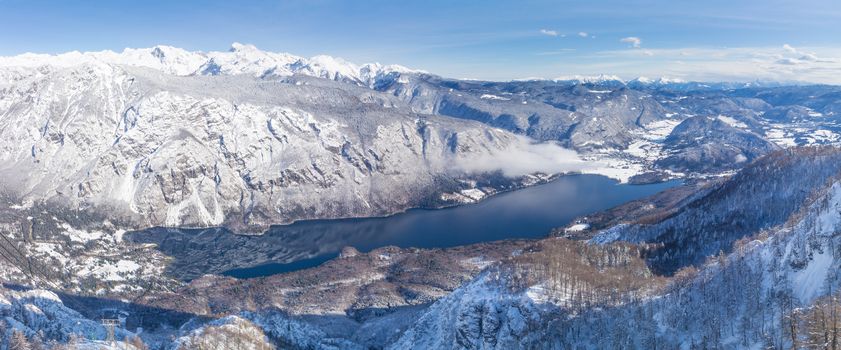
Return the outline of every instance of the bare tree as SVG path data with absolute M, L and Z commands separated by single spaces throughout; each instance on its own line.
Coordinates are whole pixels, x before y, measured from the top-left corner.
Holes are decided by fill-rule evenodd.
M 8 350 L 31 350 L 33 349 L 30 343 L 26 337 L 23 332 L 15 330 L 12 335 L 9 341 Z

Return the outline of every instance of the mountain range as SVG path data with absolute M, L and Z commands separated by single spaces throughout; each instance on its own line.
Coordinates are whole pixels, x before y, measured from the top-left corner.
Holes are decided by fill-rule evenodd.
M 306 349 L 427 348 L 507 349 L 512 348 L 785 348 L 812 341 L 812 317 L 837 301 L 839 241 L 841 86 L 764 83 L 697 82 L 605 76 L 498 82 L 454 79 L 394 65 L 354 64 L 327 56 L 304 58 L 236 43 L 227 52 L 193 52 L 171 47 L 49 55 L 29 54 L 0 58 L 0 276 L 0 313 L 5 341 L 17 330 L 26 336 L 97 349 L 108 331 L 97 322 L 105 309 L 124 321 L 117 336 L 128 339 L 137 335 L 154 348 L 185 350 L 235 340 L 244 348 L 275 346 Z M 434 208 L 473 203 L 494 194 L 546 182 L 569 173 L 599 174 L 636 184 L 679 179 L 682 185 L 657 195 L 578 219 L 543 239 L 497 241 L 443 249 L 383 247 L 364 253 L 347 246 L 338 256 L 316 267 L 251 279 L 224 277 L 200 262 L 179 266 L 158 244 L 132 240 L 133 231 L 153 228 L 156 236 L 224 231 L 260 235 L 271 226 L 303 220 L 387 216 L 413 208 Z M 226 243 L 206 236 L 205 248 Z
M 326 55 L 307 59 L 288 54 L 265 52 L 249 45 L 234 44 L 229 52 L 191 52 L 171 47 L 50 55 L 27 54 L 0 59 L 2 126 L 4 189 L 25 206 L 38 199 L 66 203 L 73 207 L 104 207 L 136 226 L 228 226 L 243 231 L 258 231 L 270 224 L 306 219 L 385 215 L 412 207 L 446 205 L 440 194 L 467 189 L 452 178 L 475 179 L 500 171 L 519 176 L 535 172 L 553 173 L 573 171 L 598 172 L 626 180 L 662 179 L 685 174 L 723 173 L 788 144 L 819 144 L 836 140 L 834 87 L 756 87 L 752 84 L 710 84 L 606 78 L 545 81 L 485 82 L 448 79 L 404 67 L 373 64 L 359 66 Z M 569 149 L 555 149 L 548 158 L 537 142 Z M 525 158 L 525 164 L 506 164 L 508 158 Z

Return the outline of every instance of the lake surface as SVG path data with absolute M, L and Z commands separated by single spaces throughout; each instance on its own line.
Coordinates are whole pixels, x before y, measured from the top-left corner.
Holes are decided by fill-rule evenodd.
M 553 228 L 566 226 L 574 218 L 610 208 L 629 201 L 645 197 L 677 185 L 679 181 L 640 185 L 620 184 L 614 180 L 598 175 L 570 175 L 561 177 L 549 183 L 500 194 L 478 203 L 443 209 L 415 209 L 388 217 L 372 218 L 304 221 L 282 226 L 274 226 L 262 236 L 239 236 L 222 229 L 190 230 L 156 229 L 144 231 L 145 235 L 132 235 L 135 241 L 157 243 L 162 251 L 176 258 L 173 270 L 186 269 L 188 277 L 194 277 L 203 273 L 220 273 L 239 278 L 249 278 L 291 271 L 318 265 L 336 256 L 343 247 L 351 246 L 363 252 L 389 245 L 401 247 L 439 248 L 513 238 L 544 238 Z

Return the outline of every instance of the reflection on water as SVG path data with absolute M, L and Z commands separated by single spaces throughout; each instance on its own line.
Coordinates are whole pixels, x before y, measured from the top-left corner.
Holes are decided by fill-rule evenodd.
M 303 221 L 289 225 L 273 227 L 262 236 L 239 236 L 222 229 L 186 230 L 157 228 L 133 233 L 129 236 L 133 241 L 157 243 L 163 252 L 176 258 L 169 271 L 181 278 L 189 279 L 205 273 L 223 273 L 242 278 L 285 272 L 317 265 L 335 256 L 344 246 L 352 246 L 363 252 L 389 245 L 426 248 L 446 247 L 511 238 L 532 238 L 546 236 L 552 228 L 563 226 L 575 217 L 602 210 L 655 193 L 678 184 L 674 181 L 665 183 L 644 185 L 624 185 L 602 176 L 592 175 L 573 175 L 561 177 L 550 183 L 498 195 L 477 204 L 437 210 L 416 209 L 390 217 L 353 219 Z

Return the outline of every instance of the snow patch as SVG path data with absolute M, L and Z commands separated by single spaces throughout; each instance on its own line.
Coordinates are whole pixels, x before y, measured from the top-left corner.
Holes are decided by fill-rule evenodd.
M 510 100 L 509 98 L 501 97 L 496 95 L 488 94 L 484 94 L 480 96 L 481 99 L 494 100 L 499 100 L 506 101 Z
M 565 230 L 565 232 L 579 232 L 587 230 L 590 228 L 590 224 L 586 223 L 580 223 L 569 226 Z

